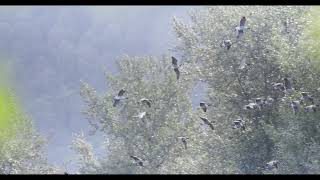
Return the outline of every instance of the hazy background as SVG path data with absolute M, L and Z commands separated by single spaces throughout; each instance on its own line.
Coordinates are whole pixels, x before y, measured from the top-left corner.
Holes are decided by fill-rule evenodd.
M 7 63 L 13 67 L 17 91 L 26 111 L 34 120 L 37 128 L 43 135 L 51 137 L 49 147 L 49 161 L 57 165 L 74 157 L 70 147 L 73 133 L 79 133 L 82 129 L 86 135 L 89 129 L 88 124 L 81 112 L 83 105 L 79 93 L 80 79 L 94 86 L 100 93 L 107 89 L 104 75 L 104 69 L 110 72 L 116 72 L 115 59 L 123 54 L 134 55 L 160 55 L 167 52 L 176 43 L 172 28 L 172 17 L 186 18 L 188 9 L 202 7 L 182 6 L 52 6 L 13 6 L 2 6 L 0 10 L 0 49 L 1 61 Z M 95 142 L 95 146 L 101 139 L 100 135 L 90 137 L 91 142 Z M 69 164 L 68 168 L 74 169 L 74 165 Z M 196 104 L 200 98 L 196 98 Z

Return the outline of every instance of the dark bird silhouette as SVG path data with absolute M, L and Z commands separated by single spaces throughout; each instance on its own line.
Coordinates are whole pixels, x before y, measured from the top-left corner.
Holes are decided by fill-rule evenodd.
M 200 102 L 200 106 L 204 112 L 206 112 L 209 105 L 210 107 L 211 105 L 212 104 L 208 104 L 204 102 Z
M 212 122 L 210 122 L 207 118 L 201 117 L 200 117 L 203 122 L 207 125 L 213 130 L 214 130 L 214 126 L 213 126 Z
M 115 107 L 119 104 L 121 100 L 128 99 L 128 97 L 125 97 L 123 96 L 126 91 L 122 89 L 118 92 L 118 95 L 116 96 L 114 96 L 113 101 L 113 107 Z
M 180 139 L 184 145 L 185 147 L 186 150 L 187 148 L 187 140 L 190 138 L 186 137 L 178 137 L 178 139 Z
M 275 168 L 278 169 L 278 164 L 280 163 L 276 160 L 272 160 L 274 161 L 271 161 L 267 163 L 266 164 L 266 169 L 271 170 Z
M 305 103 L 303 102 L 307 103 L 309 101 L 312 103 L 310 104 L 314 104 L 314 99 L 310 94 L 309 96 L 308 92 L 301 92 L 302 97 L 301 98 L 301 103 Z
M 139 102 L 143 104 L 145 104 L 149 107 L 151 107 L 151 100 L 144 98 L 142 98 L 142 100 L 141 98 Z
M 177 80 L 179 80 L 180 74 L 180 72 L 178 68 L 174 68 L 174 73 L 175 71 Z
M 143 161 L 139 158 L 135 156 L 131 156 L 130 154 L 130 156 L 134 161 L 136 165 L 140 166 L 144 166 L 143 163 Z
M 293 90 L 293 87 L 291 82 L 288 78 L 284 78 L 284 85 L 286 90 Z
M 174 57 L 172 55 L 172 64 L 173 66 L 175 74 L 176 72 L 177 81 L 179 79 L 180 75 L 179 67 L 178 62 L 178 60 Z

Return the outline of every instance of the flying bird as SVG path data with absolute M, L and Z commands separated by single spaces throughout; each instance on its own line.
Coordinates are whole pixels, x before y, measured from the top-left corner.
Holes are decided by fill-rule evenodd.
M 260 106 L 262 106 L 263 102 L 263 99 L 261 98 L 255 98 L 255 103 Z
M 309 92 L 301 92 L 302 97 L 301 98 L 301 103 L 306 102 L 306 104 L 309 100 L 311 103 L 312 104 L 314 104 L 314 100 L 312 96 L 307 93 Z
M 278 163 L 280 163 L 276 160 L 272 160 L 274 161 L 271 161 L 267 163 L 266 164 L 266 169 L 271 170 L 275 168 L 278 169 Z
M 300 101 L 292 101 L 290 105 L 295 114 L 299 111 L 300 103 Z
M 220 46 L 223 48 L 225 48 L 226 47 L 228 51 L 230 49 L 232 44 L 231 40 L 224 40 L 221 44 Z
M 240 27 L 244 27 L 246 22 L 246 18 L 247 17 L 243 16 L 240 21 Z
M 142 100 L 141 98 L 139 102 L 143 104 L 145 104 L 149 107 L 151 107 L 151 100 L 144 98 L 142 98 Z
M 243 16 L 240 21 L 240 26 L 238 27 L 236 27 L 236 29 L 238 33 L 237 38 L 239 38 L 242 34 L 243 36 L 245 26 L 246 20 L 245 16 Z
M 285 85 L 282 83 L 275 83 L 274 82 L 273 87 L 275 90 L 279 90 L 284 91 L 285 89 Z
M 187 140 L 190 138 L 186 137 L 178 137 L 178 139 L 180 139 L 184 145 L 185 147 L 186 150 L 187 148 Z
M 243 107 L 245 108 L 244 109 L 248 110 L 252 110 L 257 109 L 259 108 L 258 104 L 251 102 Z
M 204 112 L 206 112 L 209 105 L 210 107 L 211 105 L 212 104 L 208 104 L 204 102 L 200 102 L 200 106 Z
M 244 121 L 242 119 L 238 119 L 234 121 L 233 124 L 233 129 L 236 129 L 241 128 L 242 130 L 246 130 L 245 129 Z
M 272 105 L 272 104 L 274 101 L 274 99 L 269 96 L 266 98 L 265 98 L 263 103 L 267 105 Z
M 139 158 L 135 156 L 131 156 L 130 154 L 130 157 L 134 160 L 135 164 L 140 166 L 144 166 L 143 163 L 143 161 Z
M 144 123 L 144 119 L 143 121 L 144 117 L 148 114 L 146 112 L 142 112 L 137 115 L 133 116 L 132 117 L 141 119 Z
M 213 130 L 214 130 L 214 126 L 213 126 L 212 122 L 210 122 L 207 118 L 201 117 L 200 117 L 203 122 L 207 125 Z
M 311 105 L 307 106 L 304 108 L 305 112 L 317 112 L 317 107 L 318 109 L 319 105 Z
M 172 55 L 172 63 L 174 70 L 176 74 L 177 80 L 179 79 L 180 75 L 179 67 L 178 62 L 178 60 L 174 57 Z
M 118 95 L 116 96 L 114 96 L 113 101 L 113 107 L 115 107 L 119 104 L 121 100 L 128 99 L 128 97 L 125 97 L 123 96 L 126 91 L 122 89 L 118 92 Z

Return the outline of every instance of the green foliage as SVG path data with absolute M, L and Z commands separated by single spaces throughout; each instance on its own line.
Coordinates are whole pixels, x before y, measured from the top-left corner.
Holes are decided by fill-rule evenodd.
M 310 26 L 310 12 L 310 7 L 240 6 L 215 6 L 190 13 L 190 23 L 185 23 L 174 18 L 173 25 L 179 44 L 174 50 L 180 54 L 183 62 L 181 79 L 177 81 L 171 66 L 169 57 L 165 56 L 160 60 L 150 57 L 124 57 L 119 60 L 119 75 L 106 75 L 111 90 L 100 96 L 86 83 L 82 84 L 81 95 L 88 108 L 84 111 L 95 130 L 103 131 L 107 137 L 106 145 L 107 156 L 96 159 L 92 158 L 82 158 L 81 173 L 162 173 L 247 174 L 270 174 L 319 173 L 319 155 L 320 146 L 319 129 L 319 111 L 307 113 L 302 110 L 307 105 L 301 105 L 299 112 L 295 115 L 290 107 L 291 100 L 299 100 L 301 91 L 309 91 L 319 104 L 319 73 L 310 61 L 305 59 L 311 54 L 305 50 L 306 34 L 305 28 Z M 208 85 L 206 101 L 212 104 L 205 113 L 199 109 L 194 110 L 191 105 L 190 94 L 193 87 L 199 81 Z M 244 106 L 256 98 L 264 98 L 272 97 L 274 101 L 271 105 L 267 105 L 258 110 L 245 110 Z M 294 92 L 284 93 L 273 89 L 273 83 L 282 82 L 285 76 L 293 79 Z M 234 28 L 239 24 L 241 16 L 246 16 L 248 28 L 241 39 L 237 39 Z M 125 89 L 129 98 L 116 107 L 112 107 L 112 99 L 120 89 Z M 147 165 L 143 167 L 135 166 L 130 162 L 130 154 L 142 158 Z M 232 129 L 232 122 L 239 118 L 245 120 L 246 130 Z M 176 137 L 189 136 L 189 148 L 185 151 Z M 279 169 L 267 170 L 264 165 L 271 160 L 279 160 Z M 201 124 L 200 116 L 204 116 L 214 123 L 214 131 Z M 93 150 L 83 142 L 81 146 L 77 145 L 81 157 Z M 151 114 L 144 122 L 132 117 L 143 110 Z M 141 98 L 148 98 L 153 102 L 151 108 L 144 107 L 137 103 Z M 221 42 L 229 38 L 233 43 L 230 50 L 220 47 Z M 85 167 L 92 167 L 89 171 Z M 81 151 L 79 147 L 86 149 Z

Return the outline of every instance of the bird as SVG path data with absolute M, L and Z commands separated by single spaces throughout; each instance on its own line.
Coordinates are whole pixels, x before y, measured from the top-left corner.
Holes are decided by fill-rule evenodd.
M 314 104 L 314 100 L 312 96 L 308 94 L 310 93 L 307 92 L 301 92 L 302 97 L 301 98 L 301 103 L 307 102 L 306 103 L 309 101 L 312 103 L 310 104 Z
M 246 22 L 246 18 L 247 17 L 243 16 L 240 21 L 240 27 L 244 27 Z
M 213 126 L 212 122 L 210 122 L 207 118 L 201 117 L 200 117 L 203 122 L 207 125 L 213 130 L 214 130 L 214 126 Z
M 284 91 L 285 89 L 285 85 L 282 83 L 273 83 L 273 87 L 275 90 L 279 90 Z
M 251 102 L 243 107 L 245 108 L 243 109 L 250 110 L 251 110 L 259 108 L 258 104 Z
M 118 95 L 116 96 L 114 96 L 113 101 L 113 107 L 115 107 L 119 104 L 121 100 L 128 99 L 128 97 L 125 97 L 123 96 L 126 91 L 123 89 L 121 89 L 118 93 Z
M 317 107 L 319 107 L 318 103 L 317 105 L 311 105 L 307 106 L 304 108 L 305 112 L 316 112 L 317 111 Z
M 138 118 L 141 119 L 144 123 L 144 117 L 148 114 L 145 112 L 141 112 L 137 115 L 133 116 L 134 118 Z
M 266 164 L 266 169 L 271 170 L 275 168 L 278 169 L 278 163 L 280 163 L 276 160 L 272 160 L 274 161 L 271 161 L 267 163 Z
M 272 104 L 274 101 L 274 99 L 269 96 L 266 98 L 265 98 L 263 103 L 266 105 L 272 105 Z
M 210 107 L 211 105 L 212 104 L 208 104 L 204 102 L 200 102 L 200 106 L 204 112 L 206 112 L 209 105 Z
M 260 106 L 262 106 L 263 102 L 262 98 L 255 98 L 255 103 Z
M 180 139 L 184 145 L 185 147 L 186 150 L 187 148 L 187 140 L 190 138 L 186 137 L 178 137 L 178 139 Z
M 179 67 L 178 62 L 178 60 L 174 57 L 172 55 L 172 63 L 174 70 L 175 74 L 176 72 L 176 76 L 177 80 L 179 80 L 180 74 L 179 68 L 181 65 Z
M 244 121 L 242 119 L 238 119 L 234 121 L 233 124 L 233 129 L 236 129 L 241 128 L 242 130 L 246 130 L 245 129 Z
M 230 49 L 232 44 L 231 40 L 224 40 L 223 42 L 222 40 L 221 47 L 224 48 L 226 47 L 228 51 Z
M 298 112 L 300 105 L 300 101 L 292 101 L 290 105 L 295 114 Z
M 139 158 L 135 156 L 131 156 L 130 154 L 130 157 L 134 160 L 135 164 L 140 166 L 144 166 L 143 163 L 143 161 Z
M 148 105 L 148 107 L 151 107 L 151 100 L 150 100 L 146 98 L 141 98 L 143 99 L 140 99 L 139 103 L 140 101 L 140 103 Z
M 290 80 L 288 78 L 284 78 L 284 85 L 286 90 L 293 90 L 292 84 Z
M 70 175 L 66 172 L 64 172 L 64 175 Z
M 240 26 L 238 27 L 236 27 L 236 29 L 238 33 L 237 38 L 239 38 L 242 34 L 243 36 L 246 21 L 246 17 L 244 16 L 243 16 L 240 21 Z

